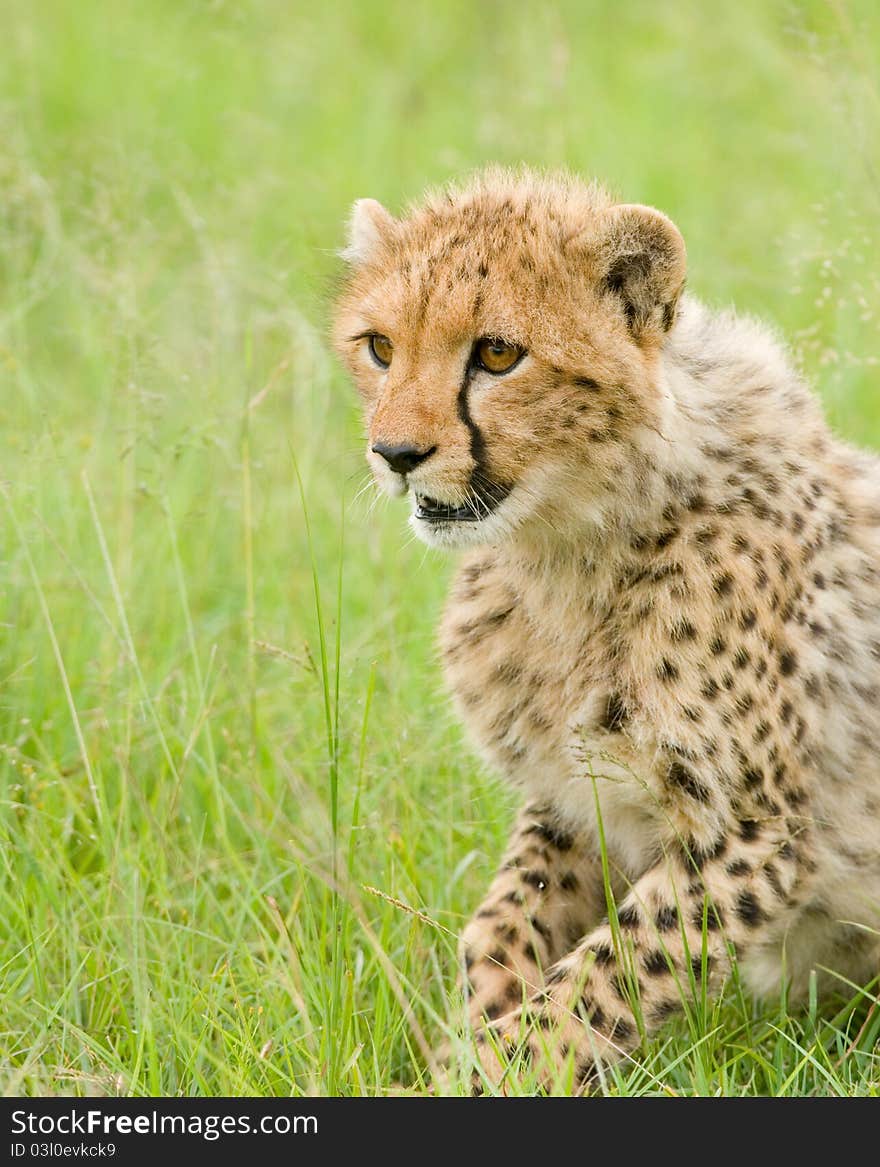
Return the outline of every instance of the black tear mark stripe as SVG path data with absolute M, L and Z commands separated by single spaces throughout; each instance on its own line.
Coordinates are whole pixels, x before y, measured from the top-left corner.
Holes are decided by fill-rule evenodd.
M 471 416 L 468 398 L 471 375 L 470 364 L 466 370 L 457 397 L 457 415 L 468 431 L 470 440 L 470 453 L 474 466 L 470 476 L 469 490 L 486 505 L 487 513 L 505 499 L 510 492 L 511 487 L 494 481 L 487 471 L 486 444 L 481 430 Z
M 469 411 L 468 392 L 470 381 L 470 370 L 466 368 L 457 398 L 457 410 L 459 418 L 469 431 L 470 439 L 470 453 L 475 466 L 472 478 L 477 472 L 484 473 L 485 465 L 485 440 L 480 429 L 474 421 Z

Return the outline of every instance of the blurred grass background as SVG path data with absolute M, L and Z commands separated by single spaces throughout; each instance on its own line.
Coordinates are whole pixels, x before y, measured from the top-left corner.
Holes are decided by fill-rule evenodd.
M 324 339 L 344 219 L 352 199 L 369 194 L 398 210 L 425 188 L 489 161 L 570 167 L 673 216 L 689 242 L 692 292 L 773 320 L 789 339 L 843 435 L 880 446 L 878 280 L 880 8 L 871 0 L 736 4 L 466 0 L 327 3 L 2 0 L 0 63 L 0 718 L 0 1087 L 7 1093 L 377 1093 L 427 1090 L 424 1053 L 457 1018 L 453 937 L 482 893 L 503 844 L 511 802 L 476 762 L 449 713 L 434 657 L 433 630 L 450 565 L 404 538 L 401 507 L 368 508 L 357 406 Z M 614 1071 L 603 1088 L 616 1093 L 877 1093 L 876 1020 L 854 985 L 830 1012 L 753 1004 L 735 993 L 669 1026 L 637 1064 Z

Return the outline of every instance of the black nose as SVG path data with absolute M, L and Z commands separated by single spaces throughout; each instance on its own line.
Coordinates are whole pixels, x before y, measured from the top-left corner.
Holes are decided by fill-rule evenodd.
M 412 446 L 402 445 L 390 445 L 379 442 L 371 447 L 372 451 L 384 458 L 391 468 L 398 473 L 404 475 L 410 472 L 434 453 L 436 447 L 423 451 Z

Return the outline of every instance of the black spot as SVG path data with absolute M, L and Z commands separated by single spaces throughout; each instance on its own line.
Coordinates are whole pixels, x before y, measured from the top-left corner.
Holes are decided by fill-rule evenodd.
M 766 915 L 754 894 L 747 890 L 740 893 L 736 903 L 736 912 L 739 918 L 748 926 L 754 928 L 758 926 L 766 919 Z
M 630 997 L 630 990 L 625 977 L 622 973 L 617 973 L 611 979 L 611 983 L 617 997 L 624 1002 L 628 1002 Z
M 492 1001 L 483 1008 L 483 1012 L 488 1019 L 493 1020 L 501 1016 L 508 1011 L 506 1004 L 500 1001 Z
M 723 654 L 727 649 L 727 643 L 721 636 L 716 636 L 710 644 L 710 650 L 712 654 L 717 656 Z
M 676 785 L 692 798 L 705 804 L 709 802 L 709 792 L 688 767 L 676 760 L 671 763 L 667 775 L 668 780 Z
M 741 553 L 747 552 L 750 548 L 750 542 L 743 534 L 738 533 L 734 535 L 733 542 L 733 547 L 736 552 Z
M 516 1005 L 521 1003 L 523 999 L 523 983 L 517 979 L 513 979 L 509 983 L 505 992 L 505 1000 L 511 1005 Z
M 746 649 L 742 647 L 740 647 L 733 656 L 732 661 L 733 664 L 736 669 L 742 669 L 746 667 L 750 660 L 750 655 Z
M 545 923 L 536 916 L 531 914 L 529 921 L 532 927 L 548 944 L 552 941 L 552 933 Z
M 618 1041 L 624 1043 L 630 1042 L 633 1038 L 635 1033 L 634 1026 L 628 1021 L 623 1018 L 619 1017 L 614 1020 L 611 1029 L 611 1036 Z
M 751 866 L 748 861 L 743 858 L 739 858 L 728 863 L 725 870 L 727 874 L 734 878 L 743 877 L 751 873 Z
M 654 583 L 659 583 L 672 576 L 681 576 L 685 573 L 681 563 L 665 563 L 653 570 L 650 574 L 650 578 Z M 688 589 L 686 584 L 682 583 L 677 585 L 672 590 L 672 594 L 680 598 L 687 593 Z
M 678 921 L 678 911 L 675 906 L 667 905 L 663 905 L 658 911 L 655 917 L 655 923 L 658 930 L 662 932 L 670 930 L 676 926 Z
M 609 945 L 601 943 L 596 943 L 591 946 L 591 950 L 594 954 L 596 963 L 604 966 L 610 964 L 614 959 L 614 953 Z
M 678 670 L 674 663 L 667 658 L 663 658 L 657 669 L 657 674 L 660 679 L 668 682 L 678 679 Z
M 796 657 L 794 653 L 790 651 L 785 651 L 780 656 L 779 663 L 781 675 L 786 676 L 790 675 L 796 671 Z
M 696 637 L 697 631 L 694 625 L 688 620 L 683 618 L 675 622 L 671 628 L 671 637 L 673 641 L 678 642 L 685 640 L 692 640 Z
M 578 1061 L 575 1072 L 576 1085 L 580 1088 L 584 1086 L 591 1080 L 595 1073 L 595 1063 L 591 1056 Z
M 643 961 L 643 966 L 646 973 L 651 976 L 666 975 L 669 971 L 669 966 L 665 954 L 660 950 L 656 950 L 647 954 Z
M 721 908 L 712 903 L 707 903 L 705 911 L 705 925 L 707 933 L 724 927 L 724 914 Z M 704 903 L 696 904 L 691 916 L 691 922 L 694 928 L 702 932 L 704 921 Z
M 754 819 L 743 819 L 739 821 L 739 835 L 740 839 L 746 842 L 752 841 L 758 837 L 760 833 L 760 823 Z
M 483 626 L 494 628 L 498 627 L 505 622 L 514 609 L 516 605 L 511 605 L 506 608 L 495 611 L 482 618 L 480 622 Z
M 523 953 L 529 960 L 537 966 L 541 966 L 542 962 L 540 955 L 535 945 L 532 941 L 527 941 L 523 946 Z
M 640 922 L 640 915 L 635 906 L 630 904 L 622 906 L 617 913 L 617 919 L 620 927 L 627 929 L 633 929 L 639 926 Z
M 574 840 L 571 835 L 548 823 L 543 822 L 531 824 L 523 833 L 537 835 L 560 852 L 567 852 L 574 846 Z
M 718 753 L 718 744 L 715 738 L 707 736 L 702 736 L 700 740 L 701 742 L 703 751 L 706 757 L 711 758 L 717 757 Z
M 727 849 L 727 838 L 721 834 L 712 844 L 702 847 L 692 841 L 688 849 L 688 855 L 690 860 L 698 869 L 702 870 L 706 863 L 721 858 Z
M 578 885 L 578 879 L 575 873 L 571 871 L 567 871 L 559 879 L 559 885 L 563 890 L 570 891 L 577 889 Z
M 767 863 L 763 869 L 763 873 L 766 880 L 777 897 L 781 900 L 787 900 L 787 894 L 783 886 L 778 872 L 772 863 Z
M 732 589 L 733 583 L 733 576 L 729 573 L 724 573 L 713 580 L 715 592 L 720 596 L 728 595 Z
M 592 1006 L 588 1004 L 588 1013 L 591 1026 L 597 1029 L 603 1028 L 606 1023 L 606 1019 L 603 1009 L 593 1002 Z M 584 1001 L 589 1003 L 589 998 L 584 997 Z
M 607 698 L 605 711 L 598 724 L 599 728 L 612 732 L 617 732 L 622 728 L 627 719 L 627 713 L 620 695 L 612 692 Z
M 703 975 L 703 956 L 691 956 L 691 971 L 698 981 Z M 710 967 L 712 963 L 712 957 L 706 953 L 706 972 L 710 971 Z
M 522 882 L 530 886 L 539 891 L 544 891 L 550 882 L 550 878 L 548 873 L 543 871 L 526 871 L 521 876 Z
M 473 584 L 480 578 L 489 565 L 489 561 L 481 560 L 469 564 L 464 567 L 461 572 L 461 580 L 469 584 Z

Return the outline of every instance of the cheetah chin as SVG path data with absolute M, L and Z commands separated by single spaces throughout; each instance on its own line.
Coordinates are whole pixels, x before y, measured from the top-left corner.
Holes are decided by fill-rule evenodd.
M 500 541 L 509 535 L 515 526 L 516 507 L 507 488 L 493 487 L 493 493 L 471 497 L 464 504 L 445 503 L 427 495 L 412 493 L 410 524 L 417 537 L 430 546 L 450 550 L 467 548 Z

